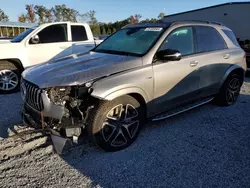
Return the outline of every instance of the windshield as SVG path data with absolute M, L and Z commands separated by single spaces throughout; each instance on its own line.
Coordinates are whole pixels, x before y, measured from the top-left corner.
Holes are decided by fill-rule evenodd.
M 12 42 L 20 42 L 34 30 L 36 28 L 30 28 L 28 29 L 14 38 L 10 41 Z
M 156 41 L 161 35 L 163 32 L 163 28 L 159 27 L 154 27 L 150 28 L 131 28 L 123 29 L 117 32 L 108 38 L 93 50 L 96 52 L 99 52 L 116 54 L 125 55 L 130 55 L 141 56 L 148 52 L 151 47 L 153 46 Z

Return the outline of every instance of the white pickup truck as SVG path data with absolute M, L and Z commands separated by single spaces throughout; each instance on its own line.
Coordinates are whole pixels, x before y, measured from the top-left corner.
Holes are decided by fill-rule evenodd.
M 9 41 L 4 41 L 0 42 L 0 93 L 10 93 L 15 92 L 19 90 L 20 77 L 23 70 L 28 67 L 32 66 L 51 60 L 67 56 L 71 54 L 89 51 L 102 41 L 95 41 L 90 28 L 88 24 L 82 23 L 58 22 L 55 23 L 50 23 L 31 28 L 22 33 L 13 39 Z

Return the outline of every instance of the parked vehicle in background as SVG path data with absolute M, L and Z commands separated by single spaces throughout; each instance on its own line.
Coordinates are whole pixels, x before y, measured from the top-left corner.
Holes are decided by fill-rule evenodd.
M 25 124 L 34 126 L 51 128 L 59 132 L 65 131 L 67 137 L 80 136 L 82 129 L 86 129 L 91 139 L 101 148 L 107 151 L 117 151 L 129 146 L 137 137 L 145 119 L 150 119 L 155 121 L 164 119 L 212 101 L 221 106 L 229 106 L 235 103 L 239 95 L 244 78 L 246 67 L 245 53 L 240 47 L 232 31 L 228 28 L 220 24 L 201 21 L 180 21 L 171 23 L 138 24 L 125 27 L 111 36 L 91 51 L 83 54 L 62 59 L 28 69 L 23 73 L 22 94 L 24 101 L 23 119 Z
M 243 47 L 243 49 L 246 53 L 247 69 L 249 72 L 250 70 L 250 45 L 246 46 L 248 47 Z
M 90 50 L 102 41 L 95 41 L 89 25 L 84 23 L 57 22 L 59 23 L 52 23 L 44 24 L 38 27 L 34 27 L 27 30 L 16 37 L 9 41 L 0 42 L 0 93 L 11 93 L 19 90 L 19 86 L 21 74 L 25 68 L 39 64 L 47 61 L 52 60 L 66 56 L 76 53 L 82 53 Z

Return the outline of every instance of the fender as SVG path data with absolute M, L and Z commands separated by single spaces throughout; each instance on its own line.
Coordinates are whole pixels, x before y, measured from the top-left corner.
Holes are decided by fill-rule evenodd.
M 231 66 L 226 72 L 223 77 L 220 84 L 220 88 L 222 86 L 228 77 L 233 71 L 237 70 L 241 70 L 243 74 L 242 73 L 242 78 L 244 81 L 245 73 L 246 72 L 241 66 L 234 64 L 236 65 Z
M 139 69 L 135 69 L 123 72 L 101 79 L 94 83 L 92 87 L 93 91 L 91 94 L 94 97 L 104 100 L 112 100 L 123 95 L 132 94 L 138 94 L 143 98 L 145 103 L 147 103 L 152 100 L 153 100 L 154 96 L 154 82 L 153 77 L 152 66 L 146 66 L 144 67 L 140 67 Z
M 110 100 L 110 101 L 121 96 L 134 93 L 134 94 L 138 94 L 142 96 L 146 104 L 149 102 L 149 99 L 147 95 L 141 88 L 135 87 L 128 87 L 130 88 L 125 88 L 114 91 L 110 93 L 106 94 L 106 96 L 101 97 L 105 100 Z
M 103 92 L 100 96 L 99 92 L 94 89 L 92 93 L 91 92 L 91 96 L 104 100 L 108 100 L 110 101 L 121 96 L 129 94 L 138 94 L 142 96 L 146 104 L 147 103 L 149 102 L 149 98 L 145 92 L 140 88 L 135 86 L 131 87 L 131 86 L 129 87 L 125 87 L 117 89 L 116 88 L 112 88 L 105 92 Z

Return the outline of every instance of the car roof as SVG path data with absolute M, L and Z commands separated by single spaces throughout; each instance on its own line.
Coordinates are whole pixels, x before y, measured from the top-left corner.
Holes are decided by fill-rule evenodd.
M 158 23 L 145 23 L 133 24 L 127 25 L 124 27 L 122 28 L 138 28 L 143 27 L 141 28 L 146 27 L 160 27 L 165 28 L 169 27 L 172 23 L 173 22 L 160 22 Z
M 175 20 L 177 21 L 169 22 L 160 21 L 156 23 L 146 23 L 132 24 L 124 26 L 123 28 L 129 28 L 152 27 L 158 27 L 167 28 L 173 25 L 178 24 L 196 24 L 211 25 L 216 26 L 225 27 L 225 25 L 221 23 L 212 21 L 202 20 Z

